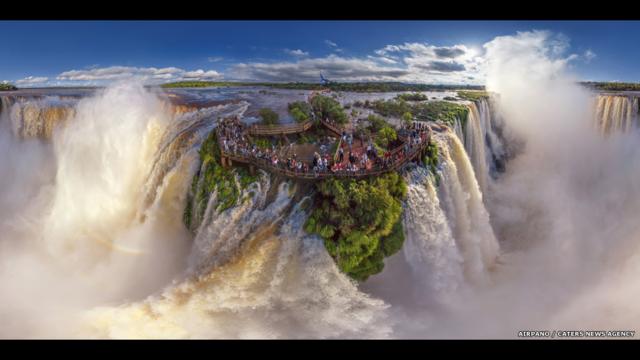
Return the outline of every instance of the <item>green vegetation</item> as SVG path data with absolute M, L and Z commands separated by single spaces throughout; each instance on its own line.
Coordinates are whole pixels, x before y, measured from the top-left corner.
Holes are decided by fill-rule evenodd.
M 296 101 L 298 102 L 289 103 L 288 108 L 289 112 L 296 122 L 302 123 L 310 119 L 313 111 L 311 107 L 307 102 L 301 101 Z
M 440 181 L 440 176 L 438 172 L 437 173 L 437 168 L 439 163 L 438 152 L 438 148 L 436 143 L 432 139 L 427 146 L 426 151 L 425 157 L 423 159 L 424 164 L 431 173 L 436 179 L 436 186 L 438 186 Z
M 166 88 L 174 88 L 205 87 L 219 87 L 242 86 L 249 86 L 254 84 L 248 83 L 222 82 L 209 81 L 182 81 L 178 82 L 174 82 L 161 85 L 161 87 Z
M 371 131 L 369 126 L 364 122 L 361 122 L 356 125 L 355 130 L 355 135 L 360 138 L 363 139 L 367 138 L 371 135 Z
M 485 91 L 458 91 L 457 94 L 461 99 L 472 101 L 476 101 L 489 98 L 489 94 Z
M 408 127 L 412 125 L 413 123 L 413 115 L 410 113 L 412 112 L 405 112 L 402 116 L 403 123 Z
M 377 100 L 369 103 L 369 107 L 373 109 L 376 112 L 386 117 L 391 116 L 397 117 L 401 117 L 404 113 L 408 112 L 412 112 L 412 105 L 402 99 L 397 100 Z M 365 107 L 367 104 L 365 101 Z
M 402 246 L 404 239 L 401 217 L 402 209 L 402 200 L 406 197 L 407 187 L 402 176 L 395 172 L 365 180 L 343 179 L 328 179 L 317 183 L 318 194 L 316 195 L 314 208 L 305 225 L 305 231 L 316 234 L 323 238 L 325 246 L 341 270 L 356 280 L 364 281 L 371 275 L 378 273 L 384 268 L 383 258 L 397 252 Z
M 202 220 L 208 204 L 211 195 L 215 190 L 217 193 L 215 209 L 220 212 L 225 210 L 237 204 L 240 192 L 253 182 L 257 181 L 257 177 L 249 175 L 248 171 L 243 167 L 239 167 L 235 169 L 229 169 L 223 168 L 220 162 L 220 152 L 215 131 L 212 130 L 199 149 L 199 154 L 201 163 L 200 170 L 193 178 L 190 190 L 187 197 L 187 203 L 183 215 L 183 220 L 186 226 L 190 229 L 196 228 Z M 240 188 L 236 182 L 236 174 L 238 175 Z
M 378 145 L 384 148 L 388 148 L 389 144 L 397 139 L 397 135 L 396 130 L 389 126 L 384 126 L 376 135 L 375 140 Z
M 0 91 L 8 91 L 17 90 L 17 87 L 9 83 L 0 83 Z
M 396 96 L 396 99 L 400 100 L 409 101 L 423 101 L 428 100 L 428 96 L 425 95 L 420 93 L 404 93 Z
M 469 109 L 464 105 L 445 101 L 437 101 L 423 102 L 411 104 L 401 99 L 399 100 L 378 100 L 368 104 L 374 111 L 384 116 L 391 116 L 404 118 L 408 112 L 414 118 L 421 121 L 435 121 L 440 120 L 452 126 L 457 121 L 461 121 L 464 126 Z
M 268 108 L 263 108 L 259 110 L 259 115 L 262 119 L 262 123 L 266 125 L 273 125 L 278 124 L 279 120 L 279 115 L 275 112 L 272 110 Z
M 634 83 L 612 82 L 581 82 L 580 84 L 587 87 L 595 90 L 616 91 L 640 91 L 640 83 Z
M 440 85 L 418 84 L 408 84 L 396 82 L 351 82 L 349 83 L 332 83 L 325 85 L 314 83 L 289 83 L 261 84 L 261 85 L 285 89 L 297 89 L 312 90 L 329 89 L 333 91 L 362 92 L 396 92 L 411 91 L 415 92 L 426 91 L 439 91 L 463 89 L 472 89 L 483 90 L 484 86 L 462 85 Z
M 315 132 L 308 131 L 300 134 L 297 141 L 298 144 L 311 144 L 316 143 L 319 141 L 318 134 Z
M 262 137 L 254 137 L 252 143 L 256 145 L 259 149 L 264 150 L 268 148 L 271 148 L 271 143 L 269 140 L 269 139 Z
M 450 126 L 454 126 L 456 121 L 460 121 L 463 127 L 466 121 L 469 110 L 467 106 L 460 104 L 444 101 L 434 101 L 432 102 L 416 104 L 412 109 L 412 113 L 418 120 L 431 121 L 441 120 Z
M 329 89 L 333 91 L 364 92 L 393 92 L 412 91 L 416 92 L 423 91 L 442 91 L 463 89 L 476 90 L 483 90 L 484 86 L 462 85 L 440 85 L 418 84 L 408 84 L 396 82 L 365 82 L 343 83 L 332 83 L 325 85 L 317 83 L 275 83 L 253 82 L 228 82 L 206 81 L 180 81 L 161 85 L 162 87 L 167 88 L 196 87 L 219 87 L 242 86 L 262 86 L 281 89 L 316 90 Z
M 326 118 L 340 124 L 348 123 L 348 118 L 344 110 L 338 101 L 330 97 L 318 95 L 312 99 L 311 104 L 313 110 L 319 118 Z
M 368 130 L 373 133 L 379 132 L 383 127 L 388 126 L 388 124 L 385 119 L 377 115 L 373 114 L 372 114 L 367 117 L 367 120 L 369 124 Z

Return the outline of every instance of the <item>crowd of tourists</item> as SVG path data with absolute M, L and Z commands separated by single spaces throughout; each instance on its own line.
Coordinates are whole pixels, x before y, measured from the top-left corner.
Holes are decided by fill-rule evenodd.
M 317 176 L 321 174 L 357 174 L 371 171 L 388 169 L 395 163 L 402 160 L 407 156 L 411 156 L 415 150 L 428 140 L 428 128 L 422 125 L 415 125 L 407 129 L 406 140 L 401 148 L 379 154 L 378 147 L 369 138 L 366 148 L 361 148 L 359 152 L 353 149 L 354 133 L 343 132 L 340 146 L 334 154 L 329 154 L 325 145 L 321 148 L 320 153 L 315 152 L 311 161 L 300 159 L 294 152 L 290 157 L 281 155 L 288 152 L 282 147 L 271 146 L 266 148 L 260 148 L 255 144 L 251 144 L 244 131 L 244 126 L 237 117 L 220 121 L 218 127 L 220 138 L 224 152 L 256 160 L 272 167 L 299 173 L 311 173 Z M 364 144 L 363 139 L 360 144 Z

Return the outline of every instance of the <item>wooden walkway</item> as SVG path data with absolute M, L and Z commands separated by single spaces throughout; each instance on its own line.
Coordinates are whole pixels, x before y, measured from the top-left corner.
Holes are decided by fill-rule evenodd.
M 411 148 L 408 154 L 404 154 L 401 158 L 388 165 L 376 165 L 372 168 L 367 170 L 363 169 L 356 171 L 338 170 L 340 171 L 321 171 L 315 172 L 312 170 L 305 172 L 295 171 L 287 168 L 285 162 L 281 159 L 278 163 L 278 165 L 274 165 L 271 160 L 225 151 L 220 143 L 221 161 L 223 166 L 228 166 L 234 161 L 252 166 L 293 179 L 319 180 L 329 178 L 361 178 L 378 175 L 397 170 L 416 158 L 420 158 L 425 155 L 426 149 L 431 139 L 431 131 L 429 127 L 429 132 L 425 140 L 416 147 Z M 403 143 L 389 152 L 392 159 L 402 152 L 408 139 L 403 137 L 398 137 Z M 321 124 L 327 124 L 323 120 Z
M 274 125 L 266 125 L 256 124 L 248 126 L 247 130 L 250 135 L 259 136 L 264 136 L 285 135 L 299 133 L 304 132 L 310 129 L 313 125 L 313 120 L 309 120 L 302 123 L 296 124 Z
M 379 175 L 399 169 L 417 157 L 423 155 L 429 141 L 427 140 L 418 147 L 413 149 L 409 154 L 394 162 L 387 166 L 375 166 L 371 169 L 367 170 L 361 169 L 355 172 L 346 170 L 334 171 L 318 171 L 300 172 L 287 169 L 284 162 L 278 161 L 282 166 L 275 166 L 270 160 L 251 157 L 225 152 L 221 148 L 221 155 L 229 160 L 252 165 L 269 172 L 274 173 L 290 178 L 312 180 L 319 180 L 329 178 L 361 178 Z M 391 151 L 393 156 L 403 149 L 403 145 Z

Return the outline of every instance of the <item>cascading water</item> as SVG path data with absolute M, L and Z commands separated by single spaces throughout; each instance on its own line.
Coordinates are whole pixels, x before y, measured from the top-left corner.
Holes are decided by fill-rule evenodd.
M 194 252 L 204 251 L 193 258 L 199 271 L 192 273 L 191 277 L 142 302 L 125 305 L 115 308 L 96 308 L 85 315 L 85 331 L 95 337 L 134 338 L 250 338 L 369 337 L 388 337 L 392 329 L 386 323 L 386 304 L 371 298 L 358 290 L 353 281 L 339 271 L 318 237 L 306 235 L 302 227 L 307 215 L 302 209 L 307 197 L 294 206 L 289 215 L 284 215 L 282 205 L 291 202 L 288 185 L 282 184 L 278 192 L 277 199 L 263 211 L 258 210 L 258 215 L 253 215 L 249 209 L 262 201 L 261 195 L 255 195 L 251 205 L 228 209 L 198 231 L 199 243 L 232 241 L 240 236 L 233 233 L 242 227 L 245 215 L 271 218 L 285 216 L 281 227 L 276 231 L 269 220 L 253 229 L 257 236 L 232 258 L 226 258 L 226 252 L 212 254 L 208 247 L 194 246 Z M 220 256 L 228 260 L 212 270 L 210 258 Z M 214 228 L 220 233 L 211 233 Z
M 549 61 L 527 33 L 496 40 L 486 48 L 492 67 L 489 84 L 503 95 L 499 108 L 528 145 L 499 179 L 492 179 L 493 164 L 502 152 L 502 137 L 488 101 L 471 104 L 467 124 L 433 135 L 439 149 L 439 170 L 417 167 L 407 172 L 408 191 L 403 220 L 406 238 L 402 252 L 385 260 L 385 271 L 359 285 L 340 272 L 319 237 L 307 235 L 302 227 L 308 215 L 309 198 L 297 199 L 301 188 L 263 173 L 240 193 L 238 204 L 220 212 L 215 206 L 218 194 L 212 193 L 192 235 L 182 221 L 187 194 L 199 164 L 198 147 L 220 117 L 244 114 L 247 103 L 227 104 L 194 111 L 168 111 L 166 98 L 137 85 L 119 84 L 72 104 L 70 114 L 43 115 L 46 111 L 29 110 L 25 99 L 3 97 L 0 143 L 0 249 L 0 337 L 68 337 L 301 338 L 429 336 L 446 337 L 515 337 L 520 328 L 635 327 L 639 316 L 633 301 L 640 292 L 634 281 L 639 268 L 637 240 L 640 228 L 632 215 L 640 211 L 638 134 L 632 130 L 638 101 L 630 98 L 603 100 L 597 112 L 603 132 L 627 131 L 619 137 L 598 137 L 583 113 L 587 97 L 557 74 L 560 63 Z M 432 301 L 398 307 L 394 301 L 409 294 L 400 290 L 381 300 L 367 285 L 387 276 L 398 258 L 407 272 L 381 283 L 383 287 L 400 283 Z M 53 117 L 65 118 L 64 126 L 48 125 Z M 499 189 L 490 201 L 485 201 L 487 188 Z
M 162 100 L 139 85 L 117 84 L 78 102 L 66 124 L 51 134 L 50 142 L 33 142 L 5 130 L 12 159 L 0 163 L 4 174 L 15 172 L 34 183 L 16 182 L 4 189 L 27 196 L 10 200 L 15 213 L 1 222 L 0 293 L 5 301 L 0 307 L 0 317 L 10 328 L 0 329 L 0 336 L 37 337 L 99 336 L 178 337 L 387 337 L 391 332 L 390 325 L 384 324 L 386 304 L 359 291 L 354 281 L 339 271 L 318 237 L 307 236 L 301 228 L 307 215 L 300 204 L 293 206 L 291 184 L 282 182 L 273 201 L 266 202 L 272 179 L 264 173 L 241 193 L 241 203 L 220 213 L 214 208 L 215 193 L 210 198 L 204 218 L 193 240 L 182 222 L 186 194 L 197 165 L 197 147 L 220 117 L 240 115 L 248 108 L 246 103 L 229 104 L 173 116 Z M 16 172 L 20 159 L 44 167 Z M 120 328 L 133 319 L 140 327 Z M 21 145 L 33 151 L 13 153 Z M 26 313 L 38 321 L 25 321 Z M 103 314 L 116 316 L 107 322 Z M 136 301 L 154 293 L 148 300 Z M 27 156 L 38 156 L 40 163 Z M 37 299 L 48 298 L 44 305 Z M 44 172 L 38 182 L 37 172 Z
M 600 95 L 596 97 L 595 110 L 595 122 L 597 127 L 602 134 L 609 134 L 615 132 L 628 132 L 638 127 L 639 109 L 637 96 L 605 95 Z
M 440 203 L 437 190 L 427 169 L 419 167 L 408 174 L 408 191 L 404 219 L 404 227 L 406 231 L 406 239 L 403 248 L 404 255 L 416 275 L 429 292 L 445 296 L 455 292 L 464 280 L 463 271 L 463 259 L 455 240 L 445 212 Z
M 441 134 L 436 132 L 434 137 L 440 150 L 441 180 L 436 190 L 431 176 L 427 176 L 425 169 L 419 168 L 411 173 L 405 220 L 405 227 L 407 231 L 407 243 L 404 249 L 405 256 L 414 270 L 428 272 L 430 287 L 437 291 L 449 292 L 465 282 L 484 283 L 488 280 L 488 274 L 495 263 L 499 252 L 499 246 L 489 222 L 489 215 L 483 204 L 481 192 L 470 161 L 458 137 L 451 130 Z
M 0 224 L 0 293 L 6 301 L 0 307 L 0 318 L 12 327 L 0 329 L 0 336 L 68 336 L 81 310 L 109 301 L 142 297 L 158 289 L 186 267 L 190 236 L 181 221 L 186 194 L 194 169 L 197 145 L 213 126 L 218 115 L 241 113 L 247 104 L 217 107 L 175 117 L 166 111 L 162 100 L 140 85 L 123 83 L 114 85 L 80 101 L 73 107 L 72 114 L 47 142 L 34 141 L 14 132 L 10 122 L 3 121 L 0 142 L 6 156 L 0 159 L 2 220 Z M 3 97 L 3 120 L 7 119 L 5 110 L 24 105 L 23 99 L 9 100 Z M 21 116 L 20 121 L 42 120 L 42 117 Z M 25 312 L 39 321 L 25 321 Z M 45 107 L 40 113 L 48 113 Z
M 36 138 L 49 139 L 52 137 L 54 129 L 64 124 L 69 119 L 74 116 L 75 111 L 74 106 L 77 101 L 55 96 L 50 96 L 38 98 L 15 98 L 8 96 L 3 96 L 0 111 L 0 121 L 9 123 L 14 134 L 21 138 Z
M 505 152 L 502 139 L 496 134 L 496 120 L 492 113 L 488 99 L 482 99 L 472 102 L 468 105 L 469 111 L 463 136 L 460 136 L 459 124 L 456 122 L 456 133 L 464 143 L 466 151 L 469 156 L 474 168 L 479 185 L 482 192 L 486 196 L 490 180 L 496 175 L 497 169 L 497 162 L 504 160 Z

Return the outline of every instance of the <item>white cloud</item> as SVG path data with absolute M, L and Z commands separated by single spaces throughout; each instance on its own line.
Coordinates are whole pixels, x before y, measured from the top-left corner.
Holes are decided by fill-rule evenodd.
M 325 40 L 324 43 L 331 47 L 337 47 L 338 45 L 334 42 L 330 40 Z
M 47 82 L 48 78 L 49 77 L 39 77 L 29 76 L 27 77 L 16 81 L 17 86 L 18 85 L 30 85 L 41 84 Z
M 186 79 L 203 80 L 212 80 L 221 79 L 222 75 L 216 71 L 212 70 L 206 71 L 205 71 L 201 69 L 195 71 L 183 72 L 182 77 Z
M 584 54 L 583 56 L 585 60 L 586 63 L 588 63 L 593 59 L 597 56 L 596 55 L 592 50 L 588 49 Z
M 308 56 L 310 54 L 300 49 L 296 49 L 292 50 L 288 49 L 284 49 L 285 52 L 293 56 L 300 57 Z
M 213 70 L 206 71 L 201 69 L 193 71 L 186 71 L 182 69 L 174 67 L 159 68 L 151 67 L 146 68 L 121 66 L 113 66 L 102 68 L 94 68 L 82 70 L 72 70 L 61 73 L 55 78 L 58 80 L 80 82 L 106 82 L 123 79 L 132 78 L 137 78 L 147 83 L 153 84 L 171 81 L 192 80 L 218 80 L 223 78 L 223 75 Z
M 541 83 L 551 81 L 561 76 L 566 77 L 566 71 L 571 62 L 580 58 L 577 54 L 565 54 L 569 48 L 568 39 L 564 36 L 547 31 L 533 31 L 519 32 L 515 35 L 497 37 L 483 45 L 486 51 L 487 62 L 486 66 L 488 74 L 486 84 L 489 89 L 503 89 L 508 87 L 512 89 L 526 84 L 520 81 L 518 76 L 522 73 L 522 68 L 527 68 L 527 77 Z
M 224 58 L 220 56 L 215 56 L 211 57 L 208 57 L 208 61 L 211 62 L 219 62 L 223 60 Z
M 339 48 L 337 44 L 334 42 L 330 40 L 326 40 L 323 42 L 335 52 L 340 53 L 344 52 L 343 51 L 343 49 Z
M 228 75 L 232 78 L 247 80 L 288 82 L 286 81 L 318 81 L 320 71 L 328 78 L 337 81 L 390 81 L 457 84 L 481 84 L 484 80 L 484 60 L 478 49 L 464 45 L 444 46 L 437 46 L 419 43 L 406 43 L 404 44 L 391 44 L 362 57 L 347 57 L 335 54 L 319 58 L 308 58 L 295 61 L 286 61 L 273 63 L 261 61 L 237 64 L 229 69 Z M 335 49 L 338 45 L 327 39 L 325 43 Z
M 229 75 L 234 78 L 246 80 L 277 81 L 308 81 L 313 82 L 318 81 L 320 72 L 330 79 L 338 81 L 395 81 L 400 77 L 407 75 L 407 71 L 401 68 L 382 66 L 378 62 L 367 59 L 340 57 L 336 55 L 331 55 L 321 58 L 304 59 L 293 62 L 263 63 L 258 62 L 237 64 L 229 70 Z
M 370 55 L 366 57 L 374 61 L 378 61 L 387 64 L 397 64 L 397 60 L 392 59 L 391 57 L 379 56 L 372 56 Z

